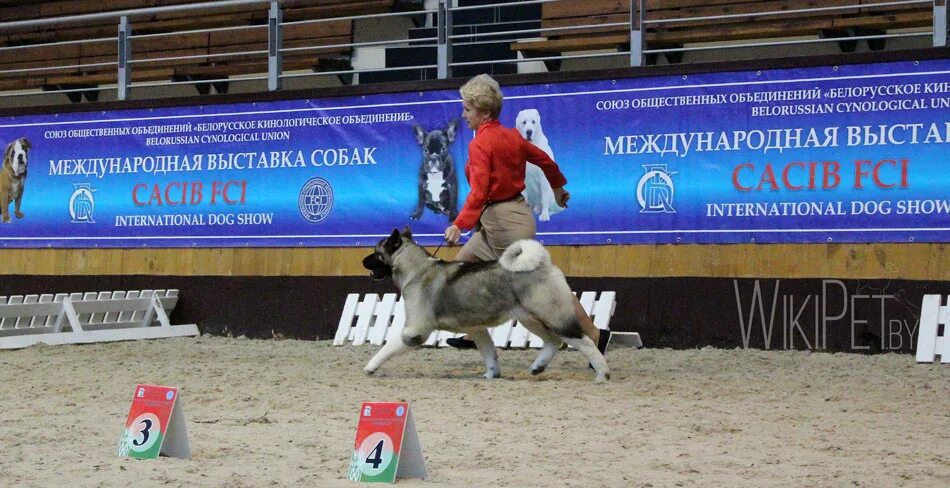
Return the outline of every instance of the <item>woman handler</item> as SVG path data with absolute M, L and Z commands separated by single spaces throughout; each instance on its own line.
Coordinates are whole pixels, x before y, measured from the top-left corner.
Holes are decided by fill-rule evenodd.
M 452 245 L 458 244 L 462 230 L 476 229 L 472 236 L 456 255 L 456 261 L 496 261 L 508 246 L 517 240 L 535 238 L 537 225 L 533 214 L 522 195 L 525 188 L 526 160 L 540 167 L 553 190 L 556 202 L 566 208 L 570 195 L 564 188 L 567 181 L 555 162 L 540 149 L 525 140 L 517 130 L 502 126 L 498 120 L 502 104 L 502 95 L 498 83 L 488 75 L 482 74 L 473 78 L 459 89 L 463 102 L 463 117 L 476 135 L 470 143 L 465 172 L 471 189 L 457 218 L 445 231 L 445 240 Z M 578 321 L 585 335 L 591 338 L 603 354 L 608 334 L 601 335 L 575 297 L 574 304 Z M 449 344 L 461 348 L 475 347 L 474 342 L 465 338 L 447 340 Z

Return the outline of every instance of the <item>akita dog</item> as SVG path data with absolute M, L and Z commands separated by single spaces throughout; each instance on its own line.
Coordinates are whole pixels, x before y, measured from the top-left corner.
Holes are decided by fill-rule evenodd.
M 605 359 L 591 339 L 584 336 L 575 316 L 572 293 L 562 272 L 552 264 L 548 253 L 539 242 L 531 240 L 517 241 L 508 247 L 498 261 L 480 262 L 448 262 L 434 257 L 413 241 L 410 230 L 406 228 L 402 233 L 395 229 L 390 236 L 379 241 L 372 254 L 363 259 L 363 263 L 375 280 L 390 276 L 402 292 L 405 305 L 406 325 L 399 340 L 389 340 L 363 369 L 368 374 L 373 374 L 390 358 L 422 344 L 434 329 L 469 334 L 483 356 L 486 367 L 485 378 L 498 378 L 500 374 L 496 350 L 487 329 L 515 318 L 545 343 L 529 371 L 533 374 L 543 373 L 563 341 L 579 350 L 595 369 L 597 382 L 609 380 L 609 370 Z

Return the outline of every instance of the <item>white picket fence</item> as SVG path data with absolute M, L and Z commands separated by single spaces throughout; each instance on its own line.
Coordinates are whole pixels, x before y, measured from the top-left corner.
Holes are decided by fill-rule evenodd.
M 947 297 L 948 305 L 941 305 L 941 295 L 932 294 L 923 296 L 917 342 L 916 357 L 917 362 L 933 363 L 936 355 L 941 355 L 941 363 L 945 364 L 950 363 L 950 296 Z M 939 324 L 944 324 L 943 336 L 939 334 Z
M 178 289 L 164 290 L 144 290 L 49 294 L 35 295 L 0 296 L 0 349 L 16 349 L 43 342 L 50 345 L 187 336 L 197 336 L 199 332 L 195 324 L 170 325 L 168 317 L 178 302 Z
M 395 293 L 381 295 L 373 294 L 365 294 L 361 299 L 359 294 L 348 294 L 334 339 L 333 345 L 343 345 L 349 343 L 353 345 L 371 344 L 381 345 L 390 340 L 399 338 L 406 320 L 403 300 Z M 540 348 L 543 344 L 542 340 L 517 322 L 510 320 L 489 330 L 496 347 L 503 348 Z M 616 293 L 612 291 L 603 291 L 598 297 L 596 292 L 582 292 L 579 301 L 599 329 L 607 331 L 616 306 Z M 463 335 L 445 331 L 434 331 L 425 342 L 426 346 L 445 347 L 447 339 Z M 621 342 L 636 347 L 643 347 L 638 333 L 633 332 L 614 332 L 610 341 Z

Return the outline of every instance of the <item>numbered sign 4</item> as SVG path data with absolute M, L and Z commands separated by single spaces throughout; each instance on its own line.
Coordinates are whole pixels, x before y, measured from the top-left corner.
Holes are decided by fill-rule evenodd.
M 365 402 L 361 405 L 356 437 L 347 479 L 360 482 L 380 482 L 393 483 L 397 477 L 426 477 L 427 473 L 418 438 L 408 403 L 402 402 Z

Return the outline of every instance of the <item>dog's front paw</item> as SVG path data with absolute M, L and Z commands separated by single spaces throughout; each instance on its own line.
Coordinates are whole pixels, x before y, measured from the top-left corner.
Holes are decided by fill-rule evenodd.
M 494 369 L 494 368 L 487 371 L 484 376 L 487 379 L 496 379 L 501 377 L 500 369 Z
M 421 211 L 416 211 L 411 214 L 410 217 L 411 220 L 418 220 L 420 219 L 422 215 L 422 211 L 420 210 Z
M 15 211 L 15 214 L 16 218 L 20 219 L 23 218 L 25 214 L 23 212 L 19 211 Z
M 604 383 L 610 380 L 610 374 L 609 372 L 602 375 L 598 375 L 595 379 L 595 383 Z
M 4 216 L 2 219 L 3 223 L 10 223 L 11 220 L 9 216 Z
M 363 370 L 366 375 L 373 375 L 376 371 L 375 369 L 365 368 Z
M 541 366 L 539 367 L 534 367 L 530 369 L 530 373 L 533 375 L 538 375 L 544 372 L 546 368 L 547 367 Z

